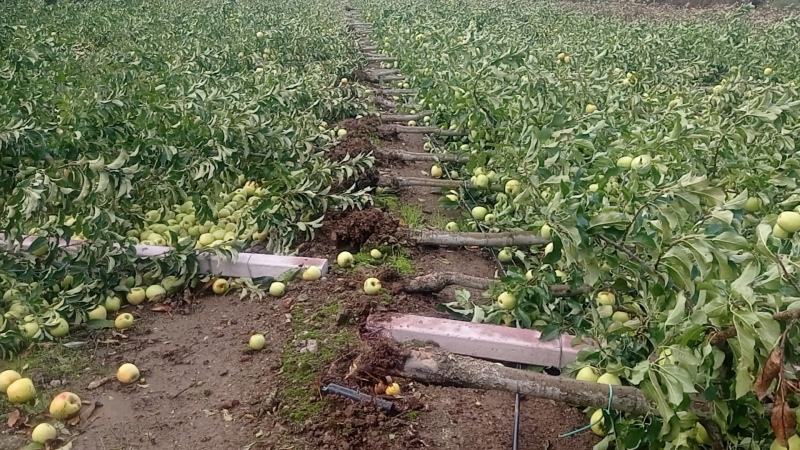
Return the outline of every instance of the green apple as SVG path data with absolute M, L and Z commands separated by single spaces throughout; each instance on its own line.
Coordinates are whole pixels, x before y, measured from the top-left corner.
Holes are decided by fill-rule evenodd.
M 42 444 L 46 444 L 51 441 L 57 438 L 58 434 L 56 428 L 50 424 L 46 423 L 39 423 L 33 430 L 31 436 L 32 441 L 36 443 Z
M 498 303 L 501 308 L 505 310 L 511 310 L 515 308 L 517 304 L 516 298 L 514 294 L 509 292 L 502 292 L 498 297 Z
M 474 182 L 475 186 L 484 189 L 488 188 L 488 187 L 490 183 L 490 179 L 485 175 L 482 174 L 475 177 Z
M 785 211 L 779 214 L 777 221 L 777 224 L 780 228 L 789 233 L 800 231 L 800 216 L 797 212 L 791 211 Z
M 433 167 L 432 165 L 430 172 L 432 177 L 437 178 L 441 178 L 443 174 L 442 168 L 438 165 L 434 165 Z
M 11 403 L 20 404 L 25 403 L 33 399 L 36 394 L 36 390 L 32 381 L 30 378 L 19 378 L 11 383 L 7 388 L 6 392 L 8 399 Z
M 378 293 L 381 289 L 381 285 L 380 281 L 376 278 L 368 278 L 364 283 L 364 292 L 369 295 L 374 295 Z
M 495 218 L 494 214 L 489 213 L 484 217 L 484 221 L 488 223 L 494 223 L 496 220 L 496 216 Z
M 147 300 L 154 300 L 156 301 L 162 299 L 167 293 L 166 289 L 160 285 L 155 284 L 148 287 L 145 292 Z
M 544 253 L 545 256 L 554 251 L 554 244 L 551 242 L 545 246 Z
M 594 183 L 589 186 L 589 191 L 592 192 L 597 192 L 599 189 L 599 184 L 595 183 Z
M 319 267 L 315 266 L 309 266 L 302 275 L 302 278 L 307 281 L 315 281 L 320 279 L 322 275 Z
M 455 222 L 448 222 L 445 228 L 447 230 L 445 231 L 454 232 L 458 232 L 460 228 L 459 229 L 459 225 Z
M 616 164 L 618 166 L 624 168 L 631 168 L 633 157 L 629 156 L 624 156 L 620 158 L 619 158 Z
M 69 331 L 69 325 L 65 319 L 59 318 L 56 325 L 51 327 L 49 330 L 50 334 L 55 337 L 61 337 L 66 335 Z
M 534 276 L 534 274 L 532 270 L 528 270 L 525 276 L 527 281 L 529 281 L 533 280 Z
M 594 113 L 597 109 L 596 105 L 592 104 L 587 104 L 585 108 L 585 112 L 588 114 L 590 114 Z
M 38 334 L 40 330 L 40 325 L 36 322 L 27 322 L 20 326 L 20 329 L 23 335 L 27 339 L 32 339 Z
M 585 366 L 579 370 L 575 378 L 581 381 L 596 383 L 598 376 L 597 371 L 591 366 Z
M 480 221 L 483 220 L 488 212 L 486 208 L 479 206 L 472 208 L 471 213 L 473 218 Z
M 341 267 L 351 267 L 354 262 L 354 256 L 349 252 L 345 251 L 340 253 L 337 257 L 337 264 Z
M 69 392 L 62 392 L 54 397 L 49 406 L 49 412 L 52 417 L 59 420 L 65 420 L 75 415 L 81 409 L 81 399 L 76 394 Z
M 612 321 L 620 323 L 624 323 L 630 320 L 630 317 L 628 313 L 623 311 L 617 311 L 612 314 Z
M 552 228 L 548 225 L 546 224 L 541 227 L 540 232 L 541 236 L 546 239 L 551 239 L 552 233 Z
M 347 133 L 347 130 L 343 128 L 340 128 L 337 132 L 337 136 L 340 138 L 344 137 Z
M 379 259 L 383 257 L 382 252 L 378 249 L 374 249 L 370 251 L 370 256 L 375 259 Z
M 146 298 L 146 292 L 144 288 L 140 287 L 134 287 L 126 296 L 127 302 L 133 305 L 138 305 L 144 302 Z
M 270 295 L 274 296 L 275 297 L 279 297 L 283 295 L 285 291 L 286 286 L 284 283 L 280 282 L 273 282 L 270 286 L 269 291 Z
M 107 317 L 107 312 L 106 308 L 102 305 L 98 305 L 98 306 L 89 312 L 88 315 L 89 320 L 105 320 Z
M 652 160 L 652 158 L 648 155 L 641 155 L 632 159 L 630 167 L 633 170 L 639 170 L 644 171 L 649 170 Z
M 220 295 L 225 294 L 228 290 L 230 286 L 227 280 L 222 278 L 217 278 L 212 285 L 212 290 L 215 294 Z
M 613 306 L 615 303 L 615 296 L 612 292 L 606 291 L 602 291 L 597 294 L 596 299 L 598 305 L 605 306 Z
M 772 235 L 777 238 L 781 239 L 785 239 L 789 237 L 789 233 L 777 224 L 776 223 L 773 227 Z
M 129 328 L 133 325 L 134 321 L 134 317 L 129 313 L 122 313 L 115 318 L 115 327 L 118 329 L 125 329 Z
M 512 261 L 513 259 L 513 252 L 512 250 L 508 248 L 503 248 L 498 254 L 498 258 L 500 262 L 507 263 Z
M 597 409 L 592 415 L 590 420 L 590 424 L 592 424 L 591 429 L 597 436 L 601 437 L 605 436 L 604 427 L 604 421 L 603 412 L 601 409 Z
M 257 350 L 255 351 L 261 350 L 265 347 L 266 341 L 265 337 L 261 334 L 255 334 L 250 337 L 249 342 L 249 347 L 253 350 Z
M 749 197 L 746 202 L 745 207 L 745 211 L 753 213 L 759 211 L 760 207 L 760 202 L 759 198 L 755 197 Z
M 597 383 L 601 384 L 616 385 L 621 385 L 621 381 L 619 377 L 610 373 L 606 373 L 597 378 Z

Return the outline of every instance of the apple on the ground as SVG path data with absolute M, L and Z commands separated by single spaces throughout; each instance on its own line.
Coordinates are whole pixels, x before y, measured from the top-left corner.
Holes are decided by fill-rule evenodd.
M 133 383 L 138 380 L 140 376 L 140 371 L 134 364 L 126 363 L 121 365 L 118 369 L 117 373 L 117 377 L 120 382 L 124 384 L 128 384 Z
M 381 285 L 380 281 L 376 278 L 368 278 L 364 283 L 364 292 L 369 295 L 374 295 L 378 293 L 381 289 Z
M 50 415 L 56 419 L 63 420 L 71 417 L 79 411 L 81 407 L 81 399 L 75 394 L 71 392 L 62 392 L 53 398 L 50 404 L 49 411 Z

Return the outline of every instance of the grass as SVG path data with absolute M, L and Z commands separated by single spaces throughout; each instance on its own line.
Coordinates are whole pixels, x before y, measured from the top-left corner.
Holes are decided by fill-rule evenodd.
M 42 343 L 34 346 L 13 359 L 5 360 L 1 370 L 14 370 L 18 372 L 24 377 L 31 378 L 37 391 L 37 400 L 32 404 L 27 404 L 21 408 L 31 414 L 39 414 L 46 409 L 54 395 L 63 390 L 63 387 L 51 387 L 49 383 L 53 380 L 68 380 L 70 386 L 75 386 L 83 378 L 93 378 L 100 374 L 99 370 L 91 365 L 92 361 L 89 352 L 83 347 L 72 349 L 56 343 Z M 0 411 L 9 412 L 16 408 L 3 395 L 0 399 Z M 5 418 L 5 415 L 0 414 L 0 418 Z
M 432 217 L 430 221 L 434 228 L 440 230 L 445 230 L 446 226 L 451 220 L 439 212 L 437 211 Z
M 335 324 L 340 306 L 337 300 L 324 306 L 309 321 L 305 312 L 298 307 L 292 311 L 292 332 L 296 339 L 316 339 L 318 343 L 318 350 L 316 354 L 308 352 L 301 353 L 294 341 L 287 346 L 282 357 L 281 383 L 282 387 L 280 394 L 284 403 L 290 407 L 282 410 L 281 414 L 297 422 L 302 422 L 321 413 L 324 405 L 321 401 L 312 401 L 316 396 L 316 384 L 320 376 L 332 362 L 357 345 L 358 340 L 354 331 L 343 327 L 332 334 L 323 334 L 321 330 L 327 330 Z
M 402 275 L 412 275 L 416 273 L 416 269 L 411 259 L 409 259 L 407 250 L 399 246 L 394 246 L 390 247 L 382 247 L 378 249 L 383 253 L 382 257 L 377 259 L 370 256 L 371 249 L 365 248 L 360 252 L 354 255 L 354 270 L 360 266 L 376 266 L 382 264 L 387 265 Z
M 414 206 L 406 204 L 402 204 L 400 207 L 400 214 L 406 226 L 413 228 L 420 228 L 425 225 L 424 215 L 421 208 Z

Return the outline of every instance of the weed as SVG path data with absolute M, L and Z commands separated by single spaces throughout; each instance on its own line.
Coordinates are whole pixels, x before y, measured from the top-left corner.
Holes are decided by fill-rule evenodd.
M 400 205 L 400 213 L 405 225 L 411 228 L 420 228 L 425 224 L 424 217 L 422 210 L 418 207 L 405 204 Z

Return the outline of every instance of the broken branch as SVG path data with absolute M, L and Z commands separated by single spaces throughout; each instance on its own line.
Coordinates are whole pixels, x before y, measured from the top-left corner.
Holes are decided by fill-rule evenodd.
M 477 188 L 473 183 L 469 181 L 451 180 L 428 178 L 402 177 L 381 177 L 377 185 L 383 187 L 397 188 L 418 186 L 429 187 L 436 187 L 453 189 L 457 189 L 461 187 Z M 489 189 L 494 191 L 503 192 L 503 187 L 498 184 L 490 186 Z
M 502 390 L 571 404 L 584 407 L 607 408 L 609 396 L 609 386 L 605 384 L 592 383 L 564 377 L 557 377 L 535 372 L 511 368 L 490 362 L 453 354 L 437 349 L 427 349 L 423 351 L 412 350 L 403 363 L 401 371 L 395 371 L 395 375 L 407 377 L 425 383 L 491 390 Z M 613 386 L 611 409 L 639 415 L 658 414 L 640 390 L 633 387 Z M 699 400 L 694 400 L 689 408 L 700 418 L 708 418 L 711 414 L 708 404 Z
M 441 129 L 437 127 L 411 127 L 407 126 L 395 125 L 395 129 L 398 133 L 417 134 L 430 134 L 442 136 L 465 136 L 469 134 L 464 131 L 457 130 Z
M 383 123 L 392 122 L 407 122 L 411 120 L 420 120 L 426 116 L 434 113 L 435 111 L 428 110 L 415 114 L 393 114 L 381 115 L 380 119 Z
M 425 230 L 427 231 L 417 231 L 412 234 L 412 238 L 420 245 L 442 246 L 472 246 L 495 247 L 536 245 L 547 245 L 550 241 L 532 232 L 522 231 L 491 233 L 467 232 L 456 233 Z
M 460 162 L 464 163 L 468 161 L 469 157 L 448 153 L 435 154 L 414 152 L 392 151 L 382 151 L 380 150 L 376 152 L 377 156 L 382 159 L 402 161 L 429 161 L 434 162 L 438 161 L 445 162 Z
M 404 291 L 408 293 L 434 293 L 439 292 L 448 286 L 453 285 L 476 289 L 487 289 L 491 283 L 499 281 L 488 278 L 476 277 L 454 272 L 439 272 L 417 277 L 407 281 L 403 287 Z M 592 287 L 588 285 L 583 285 L 575 289 L 571 289 L 569 285 L 563 284 L 555 284 L 550 286 L 550 291 L 553 296 L 558 297 L 566 297 L 577 296 L 587 294 L 592 291 Z

